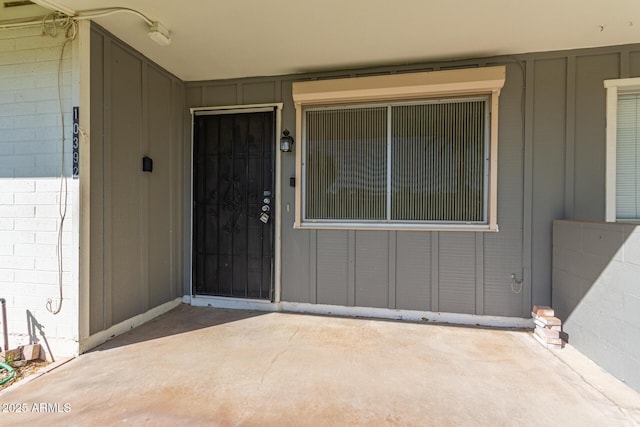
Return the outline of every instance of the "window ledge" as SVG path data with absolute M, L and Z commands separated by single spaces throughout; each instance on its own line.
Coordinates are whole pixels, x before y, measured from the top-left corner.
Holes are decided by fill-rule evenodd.
M 499 228 L 497 224 L 493 227 L 487 224 L 423 224 L 401 223 L 346 223 L 334 222 L 328 223 L 308 222 L 294 223 L 294 229 L 325 230 L 349 230 L 372 231 L 378 230 L 385 231 L 443 231 L 490 232 L 498 232 Z
M 606 221 L 609 222 L 617 223 L 630 224 L 640 224 L 640 219 L 623 219 L 617 218 L 619 219 L 615 219 L 615 221 Z

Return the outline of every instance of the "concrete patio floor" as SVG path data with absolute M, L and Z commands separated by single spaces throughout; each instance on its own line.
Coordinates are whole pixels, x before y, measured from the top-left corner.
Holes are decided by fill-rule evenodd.
M 160 425 L 333 426 L 350 425 L 454 426 L 503 425 L 567 426 L 640 425 L 640 395 L 607 374 L 570 347 L 554 352 L 544 349 L 526 332 L 386 321 L 198 308 L 182 305 L 172 311 L 97 348 L 33 380 L 11 387 L 0 394 L 3 412 L 22 404 L 27 413 L 0 413 L 1 425 Z M 34 404 L 46 412 L 34 412 Z

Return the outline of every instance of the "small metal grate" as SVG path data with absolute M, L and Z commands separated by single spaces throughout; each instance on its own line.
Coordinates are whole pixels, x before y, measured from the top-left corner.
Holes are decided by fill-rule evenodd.
M 14 1 L 4 2 L 3 4 L 5 8 L 19 7 L 24 6 L 33 5 L 35 4 L 31 1 L 27 0 L 23 0 L 19 1 Z

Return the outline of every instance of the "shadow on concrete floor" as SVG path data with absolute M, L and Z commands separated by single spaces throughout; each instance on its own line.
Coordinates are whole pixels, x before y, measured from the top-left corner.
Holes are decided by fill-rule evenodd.
M 112 339 L 89 351 L 92 352 L 107 350 L 151 340 L 221 325 L 264 315 L 266 312 L 204 308 L 195 310 L 188 305 L 182 304 L 172 310 L 146 323 Z

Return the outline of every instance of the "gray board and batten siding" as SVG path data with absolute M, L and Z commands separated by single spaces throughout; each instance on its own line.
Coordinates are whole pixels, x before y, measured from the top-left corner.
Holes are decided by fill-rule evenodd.
M 172 137 L 171 190 L 155 197 L 170 197 L 172 233 L 170 241 L 158 242 L 147 247 L 170 254 L 171 261 L 161 267 L 171 270 L 170 278 L 182 283 L 184 295 L 190 293 L 190 268 L 191 117 L 188 108 L 283 102 L 282 126 L 295 134 L 295 110 L 292 99 L 292 82 L 298 81 L 497 65 L 506 64 L 507 78 L 500 96 L 499 117 L 498 212 L 499 233 L 466 232 L 294 230 L 294 188 L 289 186 L 289 178 L 295 175 L 295 154 L 283 152 L 280 173 L 282 180 L 282 301 L 527 317 L 532 304 L 551 304 L 552 222 L 557 219 L 605 220 L 605 99 L 604 80 L 640 76 L 640 44 L 411 65 L 297 75 L 183 83 L 99 29 L 92 32 L 92 152 L 104 153 L 104 159 L 92 155 L 92 205 L 91 304 L 92 331 L 99 330 L 160 300 L 151 283 L 149 262 L 156 262 L 138 241 L 123 254 L 132 253 L 135 277 L 121 278 L 128 283 L 126 293 L 114 290 L 114 260 L 109 260 L 115 236 L 108 237 L 122 212 L 113 210 L 112 196 L 135 198 L 137 191 L 147 192 L 149 176 L 138 177 L 138 163 L 145 144 L 154 144 L 147 132 L 154 126 L 169 126 Z M 143 87 L 142 110 L 133 107 L 123 90 L 115 88 L 114 77 L 125 64 L 117 61 L 113 47 L 126 52 L 153 74 L 166 76 L 172 83 L 170 102 L 172 119 L 181 112 L 182 122 L 162 123 L 149 112 L 148 71 L 139 74 L 138 64 L 124 74 L 138 79 Z M 127 173 L 139 181 L 113 180 L 113 151 L 126 148 L 113 139 L 114 121 L 108 112 L 122 109 L 140 117 L 141 125 L 118 129 L 121 138 L 130 138 L 136 146 L 130 163 L 119 165 L 118 173 Z M 145 219 L 162 213 L 148 203 L 137 202 L 129 209 Z M 134 222 L 132 232 L 149 239 L 148 225 Z M 104 140 L 114 143 L 100 147 L 94 141 L 96 132 L 104 134 Z M 125 306 L 118 310 L 112 306 L 123 297 Z M 523 280 L 521 293 L 512 279 Z M 104 95 L 114 90 L 123 96 L 108 96 Z M 135 303 L 127 306 L 133 292 Z M 132 190 L 131 182 L 142 183 Z M 126 113 L 112 113 L 123 118 Z M 182 138 L 172 136 L 179 131 Z
M 186 203 L 182 186 L 184 170 L 182 144 L 183 137 L 184 83 L 97 26 L 93 24 L 91 34 L 91 54 L 90 217 L 90 334 L 98 332 L 182 295 L 183 273 L 183 204 Z M 145 154 L 153 159 L 153 172 L 142 172 L 142 158 Z
M 605 220 L 605 100 L 604 79 L 640 76 L 640 45 L 621 46 L 517 55 L 451 62 L 286 76 L 186 83 L 186 107 L 193 107 L 284 102 L 282 128 L 295 132 L 295 109 L 292 99 L 292 82 L 299 81 L 498 65 L 507 65 L 507 78 L 500 96 L 499 113 L 498 222 L 500 231 L 496 233 L 465 232 L 293 230 L 294 189 L 286 184 L 295 173 L 294 154 L 282 155 L 282 290 L 283 301 L 524 317 L 528 317 L 532 304 L 550 304 L 552 271 L 552 221 L 558 219 Z M 512 281 L 512 273 L 523 286 Z

